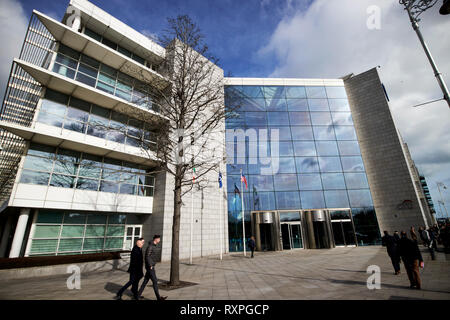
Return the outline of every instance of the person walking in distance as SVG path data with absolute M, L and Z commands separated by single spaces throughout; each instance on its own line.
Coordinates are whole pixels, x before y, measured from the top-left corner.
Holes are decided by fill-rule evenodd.
M 395 274 L 396 275 L 400 274 L 400 257 L 398 253 L 397 244 L 397 243 L 396 239 L 392 236 L 388 234 L 388 231 L 384 231 L 384 235 L 382 238 L 382 245 L 386 247 L 387 248 L 387 252 L 389 256 L 391 259 L 392 264 L 394 268 Z
M 128 282 L 118 291 L 115 298 L 121 301 L 123 292 L 131 285 L 132 287 L 131 291 L 132 291 L 134 299 L 138 300 L 138 288 L 140 279 L 143 277 L 143 259 L 142 248 L 144 244 L 144 238 L 139 238 L 132 249 L 130 257 L 130 262 L 129 267 L 127 272 L 131 274 Z
M 398 243 L 398 250 L 401 257 L 403 261 L 405 268 L 407 272 L 410 283 L 410 288 L 421 289 L 421 280 L 419 270 L 419 265 L 422 269 L 424 266 L 423 260 L 417 242 L 407 238 L 406 232 L 402 231 L 401 234 L 401 238 Z
M 410 231 L 411 239 L 417 243 L 418 241 L 417 235 L 414 227 L 415 226 L 411 226 Z
M 248 242 L 248 245 L 251 251 L 251 258 L 254 258 L 254 253 L 256 245 L 254 236 L 251 236 L 251 237 Z
M 393 237 L 394 237 L 396 241 L 397 243 L 400 239 L 400 236 L 398 232 L 399 231 L 394 231 Z
M 146 286 L 150 279 L 152 280 L 153 287 L 157 300 L 166 300 L 168 296 L 160 296 L 158 288 L 158 281 L 156 276 L 155 267 L 156 262 L 158 258 L 157 253 L 158 251 L 157 246 L 160 242 L 160 235 L 154 235 L 153 240 L 148 246 L 145 253 L 145 260 L 144 258 L 145 263 L 146 273 L 142 284 L 139 290 L 138 294 L 139 298 L 143 298 L 142 294 Z

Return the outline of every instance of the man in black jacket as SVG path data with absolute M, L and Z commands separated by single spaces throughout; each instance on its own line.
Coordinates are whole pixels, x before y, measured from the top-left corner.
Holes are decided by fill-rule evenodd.
M 419 266 L 423 268 L 423 260 L 418 246 L 416 242 L 412 240 L 407 238 L 406 232 L 402 231 L 401 234 L 401 238 L 398 242 L 398 250 L 400 255 L 402 259 L 410 281 L 410 287 L 413 288 L 421 289 L 421 280 L 419 270 Z
M 387 252 L 390 258 L 391 258 L 392 264 L 394 268 L 395 274 L 396 275 L 400 274 L 400 257 L 398 253 L 397 244 L 397 240 L 392 236 L 388 234 L 388 231 L 384 231 L 384 235 L 382 238 L 382 245 L 386 247 L 387 248 Z
M 158 257 L 158 250 L 157 246 L 160 242 L 160 235 L 154 235 L 153 240 L 148 246 L 145 253 L 145 263 L 146 273 L 138 294 L 140 298 L 143 298 L 142 294 L 146 286 L 150 279 L 152 280 L 153 287 L 157 300 L 165 300 L 168 298 L 165 296 L 160 296 L 158 288 L 158 282 L 155 271 L 155 265 L 157 261 Z
M 131 252 L 130 261 L 129 267 L 127 272 L 131 273 L 130 274 L 130 278 L 128 282 L 119 290 L 115 298 L 121 301 L 123 293 L 131 284 L 132 288 L 131 290 L 135 299 L 138 300 L 138 288 L 140 279 L 143 277 L 143 259 L 142 248 L 144 244 L 144 238 L 139 238 L 133 248 Z

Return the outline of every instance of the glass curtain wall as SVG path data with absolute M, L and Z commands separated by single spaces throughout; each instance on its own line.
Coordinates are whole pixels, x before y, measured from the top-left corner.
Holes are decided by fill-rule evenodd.
M 57 187 L 125 194 L 143 196 L 153 196 L 154 190 L 154 177 L 151 173 L 151 168 L 140 166 L 135 164 L 104 157 L 54 147 L 31 143 L 27 155 L 25 159 L 21 176 L 19 182 L 24 183 L 53 186 Z
M 52 71 L 103 91 L 116 96 L 146 109 L 157 111 L 159 110 L 157 104 L 152 103 L 151 93 L 149 90 L 149 85 L 137 80 L 94 59 L 78 52 L 62 44 L 60 44 Z
M 40 111 L 37 120 L 39 122 L 89 135 L 132 146 L 149 148 L 151 150 L 156 150 L 156 134 L 151 131 L 151 125 L 121 113 L 116 112 L 61 93 L 47 88 L 46 92 L 41 104 Z
M 238 143 L 234 136 L 227 133 L 226 144 L 228 157 L 227 174 L 230 251 L 242 251 L 242 214 L 241 195 L 243 195 L 247 237 L 251 236 L 250 219 L 250 212 L 261 210 L 287 210 L 331 208 L 372 208 L 373 205 L 350 109 L 344 87 L 312 86 L 225 86 L 225 103 L 231 114 L 226 120 L 226 129 L 255 130 L 258 141 L 251 140 L 246 135 L 245 146 L 245 158 L 237 158 Z M 258 157 L 263 146 L 273 163 L 279 163 L 272 166 L 272 175 L 263 175 L 261 169 L 271 167 Z M 278 155 L 271 155 L 271 141 L 271 128 L 279 131 Z M 248 189 L 240 190 L 240 168 L 248 180 Z M 264 139 L 259 138 L 260 129 L 269 129 L 269 135 Z M 366 223 L 368 230 L 375 225 Z M 372 232 L 371 239 L 378 230 Z M 377 242 L 373 238 L 370 243 Z

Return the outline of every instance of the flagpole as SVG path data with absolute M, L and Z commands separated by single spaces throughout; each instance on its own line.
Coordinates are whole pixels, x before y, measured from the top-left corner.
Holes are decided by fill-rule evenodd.
M 220 260 L 224 259 L 223 258 L 222 254 L 223 248 L 223 226 L 222 228 L 223 220 L 223 181 L 222 183 L 222 187 L 220 184 L 219 186 L 220 204 L 220 235 L 219 239 L 220 245 Z M 219 176 L 221 173 L 221 163 L 219 163 Z M 223 178 L 222 176 L 221 180 Z
M 246 251 L 245 234 L 245 220 L 244 216 L 245 214 L 243 196 L 244 194 L 243 183 L 242 179 L 243 175 L 242 169 L 240 169 L 241 175 L 241 199 L 242 215 L 242 219 L 243 237 L 243 248 L 244 256 L 246 256 Z
M 194 189 L 194 172 L 193 175 L 192 185 L 191 196 L 191 214 L 190 233 L 190 265 L 192 265 L 192 257 L 193 239 L 193 224 L 194 206 L 194 195 L 193 197 Z

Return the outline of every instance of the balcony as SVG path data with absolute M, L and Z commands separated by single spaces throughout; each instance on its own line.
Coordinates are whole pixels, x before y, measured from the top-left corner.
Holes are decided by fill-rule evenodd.
M 78 32 L 63 24 L 35 10 L 34 9 L 33 13 L 45 27 L 55 40 L 79 52 L 89 56 L 105 64 L 130 76 L 151 84 L 159 89 L 163 89 L 169 85 L 170 81 L 165 77 L 151 69 L 126 56 L 125 55 L 82 33 Z M 158 59 L 162 60 L 162 56 Z

